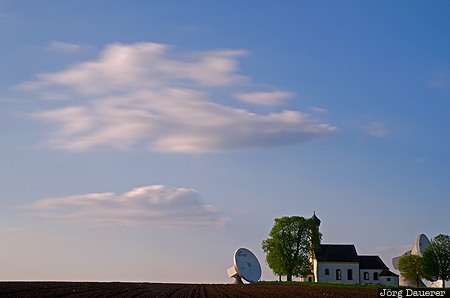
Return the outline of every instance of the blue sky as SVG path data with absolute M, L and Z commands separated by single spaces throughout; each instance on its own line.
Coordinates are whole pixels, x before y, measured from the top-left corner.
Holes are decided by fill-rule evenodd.
M 215 283 L 229 282 L 225 270 L 232 265 L 232 254 L 239 246 L 251 249 L 263 265 L 263 279 L 274 279 L 264 260 L 260 242 L 267 237 L 275 217 L 287 215 L 311 216 L 315 210 L 322 222 L 323 243 L 354 243 L 359 254 L 379 254 L 390 268 L 392 258 L 407 250 L 420 232 L 431 238 L 440 233 L 449 234 L 450 152 L 450 4 L 446 1 L 285 1 L 283 5 L 272 3 L 153 1 L 0 1 L 0 142 L 1 230 L 0 280 L 101 280 Z

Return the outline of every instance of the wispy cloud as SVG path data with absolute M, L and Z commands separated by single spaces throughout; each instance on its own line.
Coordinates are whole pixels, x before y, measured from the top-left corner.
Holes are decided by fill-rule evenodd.
M 77 223 L 100 226 L 177 226 L 181 227 L 200 226 L 223 226 L 228 222 L 214 206 L 202 203 L 196 190 L 184 188 L 173 188 L 162 185 L 152 185 L 132 189 L 124 194 L 118 195 L 114 193 L 93 193 L 40 200 L 29 206 L 41 215 L 62 223 Z
M 382 138 L 386 137 L 390 135 L 391 131 L 384 123 L 373 121 L 375 122 L 370 122 L 370 123 L 364 126 L 364 130 L 373 136 Z
M 261 92 L 239 93 L 235 94 L 236 98 L 241 101 L 253 104 L 262 105 L 273 106 L 283 104 L 285 100 L 291 98 L 295 96 L 295 94 L 290 92 L 284 91 L 274 91 L 270 92 Z
M 375 252 L 381 254 L 387 255 L 391 255 L 392 257 L 396 257 L 402 255 L 406 252 L 410 250 L 412 245 L 405 245 L 401 246 L 387 246 L 379 247 L 375 248 Z
M 0 226 L 0 233 L 5 234 L 14 234 L 22 231 L 23 229 L 19 227 L 13 226 Z
M 434 72 L 431 77 L 427 82 L 428 86 L 432 88 L 442 88 L 449 87 L 450 85 L 450 70 L 448 69 L 442 69 Z
M 74 94 L 93 95 L 103 95 L 120 92 L 128 92 L 143 89 L 152 90 L 172 86 L 194 85 L 207 86 L 224 86 L 244 81 L 245 77 L 237 74 L 237 62 L 234 58 L 247 54 L 243 51 L 222 50 L 203 53 L 192 54 L 186 59 L 173 59 L 166 55 L 170 49 L 168 45 L 153 43 L 139 43 L 131 45 L 115 44 L 110 44 L 102 51 L 98 60 L 79 63 L 57 73 L 38 74 L 36 81 L 26 83 L 21 86 L 31 89 L 42 90 L 48 88 L 63 89 Z
M 314 107 L 310 107 L 309 110 L 314 113 L 323 114 L 327 113 L 329 112 L 325 109 L 320 107 L 312 106 Z
M 53 41 L 47 46 L 47 50 L 51 51 L 62 52 L 72 53 L 73 52 L 77 52 L 83 49 L 84 48 L 80 45 L 71 43 L 62 42 L 58 41 Z
M 251 111 L 224 104 L 215 98 L 215 88 L 219 88 L 220 93 L 239 94 L 240 99 L 267 105 L 278 103 L 294 95 L 288 91 L 264 92 L 257 91 L 245 93 L 239 92 L 239 88 L 251 79 L 239 73 L 238 57 L 248 54 L 241 50 L 220 50 L 182 55 L 174 58 L 170 56 L 170 46 L 153 43 L 138 43 L 129 45 L 111 44 L 104 49 L 97 60 L 79 63 L 59 72 L 54 73 L 38 74 L 35 81 L 25 83 L 20 86 L 43 95 L 48 94 L 55 98 L 65 99 L 64 105 L 35 113 L 36 118 L 56 124 L 56 129 L 48 143 L 55 148 L 77 151 L 101 147 L 127 148 L 135 144 L 145 142 L 153 151 L 200 153 L 274 146 L 304 142 L 333 135 L 336 131 L 336 127 L 316 120 L 306 113 L 294 110 L 274 110 L 266 114 L 258 114 Z

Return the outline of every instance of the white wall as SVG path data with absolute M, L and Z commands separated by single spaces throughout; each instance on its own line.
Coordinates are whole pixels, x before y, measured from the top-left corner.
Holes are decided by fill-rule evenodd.
M 377 280 L 373 279 L 375 271 L 379 276 L 379 273 L 383 270 L 375 269 L 361 269 L 360 272 L 360 283 L 363 284 L 377 284 L 381 283 L 379 279 Z M 368 272 L 369 274 L 369 279 L 367 280 L 364 279 L 364 272 Z
M 360 283 L 363 284 L 378 284 L 389 285 L 398 286 L 399 284 L 399 278 L 395 276 L 379 276 L 379 275 L 382 271 L 383 270 L 375 269 L 361 269 L 360 272 Z M 364 279 L 364 275 L 365 271 L 369 273 L 369 279 L 367 280 Z M 374 280 L 374 272 L 378 273 L 378 280 Z M 389 281 L 386 279 L 390 279 Z
M 318 262 L 316 270 L 317 282 L 332 282 L 349 283 L 353 283 L 357 284 L 360 280 L 359 267 L 359 263 L 352 263 L 330 262 Z M 341 280 L 336 280 L 336 272 L 337 268 L 341 270 Z M 348 268 L 352 270 L 353 279 L 351 280 L 348 279 L 347 272 Z M 325 275 L 325 270 L 329 268 L 329 275 Z
M 382 276 L 378 278 L 380 279 L 379 280 L 380 284 L 387 285 L 395 286 L 399 286 L 399 277 L 397 276 Z M 389 277 L 390 281 L 387 280 Z

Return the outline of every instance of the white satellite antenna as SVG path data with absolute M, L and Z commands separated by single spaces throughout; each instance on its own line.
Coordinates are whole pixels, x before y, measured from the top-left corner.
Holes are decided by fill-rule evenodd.
M 419 234 L 416 238 L 416 239 L 412 246 L 411 250 L 407 251 L 403 255 L 393 258 L 393 264 L 395 269 L 398 270 L 398 263 L 400 258 L 406 255 L 411 255 L 409 254 L 421 256 L 425 250 L 430 244 L 430 242 L 427 236 L 423 234 Z
M 425 234 L 419 234 L 416 238 L 416 239 L 412 246 L 411 250 L 407 251 L 403 255 L 393 258 L 392 261 L 395 269 L 399 271 L 399 267 L 398 264 L 401 257 L 408 255 L 413 255 L 422 256 L 424 251 L 425 251 L 430 244 L 430 242 L 428 238 Z M 411 281 L 406 280 L 404 277 L 400 277 L 400 286 L 415 286 L 415 283 Z M 420 280 L 424 287 L 428 285 L 426 284 L 430 284 L 425 280 Z M 434 277 L 433 282 L 437 279 L 435 278 Z
M 422 256 L 425 250 L 430 244 L 430 242 L 427 236 L 423 234 L 419 234 L 421 235 L 418 235 L 414 244 L 411 250 L 411 254 L 415 255 Z
M 234 284 L 242 284 L 242 278 L 248 282 L 256 282 L 260 279 L 262 271 L 258 260 L 254 254 L 249 250 L 245 248 L 240 248 L 235 251 L 233 259 L 234 265 L 227 270 L 227 273 L 230 278 L 234 278 Z

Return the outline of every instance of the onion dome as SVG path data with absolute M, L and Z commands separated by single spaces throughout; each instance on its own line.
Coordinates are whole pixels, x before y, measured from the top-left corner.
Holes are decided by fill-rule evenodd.
M 321 221 L 315 214 L 315 210 L 314 213 L 312 217 L 312 218 L 315 222 L 317 226 L 320 226 Z

